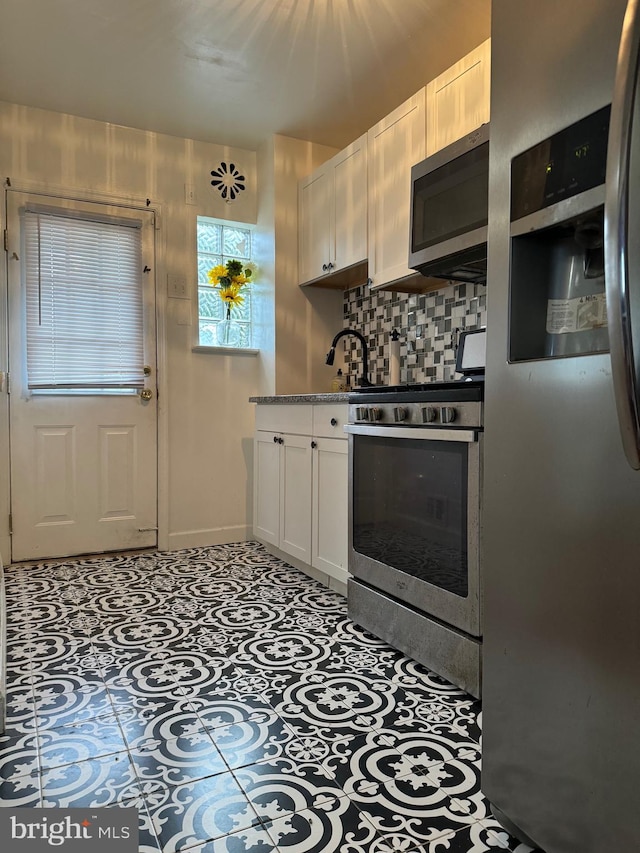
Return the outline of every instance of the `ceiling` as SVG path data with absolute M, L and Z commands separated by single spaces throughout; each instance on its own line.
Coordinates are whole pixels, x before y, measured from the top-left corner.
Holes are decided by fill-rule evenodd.
M 490 0 L 54 0 L 0 0 L 0 100 L 168 134 L 253 149 L 275 133 L 338 147 L 345 146 L 413 93 L 490 35 Z

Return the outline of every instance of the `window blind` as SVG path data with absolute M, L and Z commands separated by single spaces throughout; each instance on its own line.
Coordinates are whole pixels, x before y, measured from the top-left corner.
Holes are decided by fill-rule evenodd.
M 138 389 L 144 386 L 143 308 L 142 295 L 142 249 L 140 224 L 81 219 L 75 214 L 69 215 L 24 211 L 27 348 L 27 374 L 29 389 Z

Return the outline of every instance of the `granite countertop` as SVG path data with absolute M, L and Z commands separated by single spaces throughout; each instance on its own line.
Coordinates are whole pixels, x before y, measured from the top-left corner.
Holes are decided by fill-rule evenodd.
M 281 404 L 310 403 L 340 403 L 348 401 L 351 392 L 331 392 L 327 393 L 307 394 L 289 395 L 257 396 L 249 398 L 249 402 L 261 404 Z

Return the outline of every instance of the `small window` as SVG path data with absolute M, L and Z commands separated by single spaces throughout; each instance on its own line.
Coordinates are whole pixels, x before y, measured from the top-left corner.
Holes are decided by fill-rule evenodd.
M 26 299 L 27 365 L 28 388 L 35 393 L 132 393 L 143 387 L 143 315 L 141 261 L 141 222 L 105 216 L 90 219 L 70 211 L 50 212 L 33 208 L 23 213 Z
M 199 346 L 220 346 L 238 349 L 253 348 L 252 323 L 252 302 L 251 283 L 242 287 L 239 293 L 241 300 L 231 306 L 221 298 L 221 289 L 210 282 L 209 275 L 211 270 L 232 260 L 240 261 L 243 266 L 252 265 L 252 244 L 253 230 L 251 226 L 239 223 L 224 222 L 206 217 L 197 217 L 198 308 L 199 320 Z M 224 321 L 229 317 L 231 321 L 231 335 Z

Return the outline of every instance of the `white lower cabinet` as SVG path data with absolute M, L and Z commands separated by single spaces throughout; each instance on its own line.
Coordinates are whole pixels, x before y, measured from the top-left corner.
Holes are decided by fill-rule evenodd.
M 311 563 L 312 511 L 311 489 L 312 485 L 312 453 L 310 437 L 287 434 L 282 435 L 283 443 L 280 448 L 280 548 L 288 554 L 306 563 Z
M 278 546 L 280 541 L 280 507 L 279 503 L 280 461 L 280 448 L 277 442 L 279 437 L 268 431 L 257 431 L 254 440 L 254 506 L 253 519 L 254 535 L 266 543 Z
M 318 438 L 313 453 L 312 484 L 312 566 L 346 583 L 347 579 L 348 524 L 348 462 L 347 458 L 348 444 L 346 439 Z
M 345 585 L 347 578 L 348 527 L 348 476 L 347 439 L 342 429 L 347 417 L 347 405 L 262 405 L 257 408 L 254 456 L 254 534 L 256 538 L 292 557 L 300 568 L 310 567 Z M 287 411 L 295 408 L 295 414 L 289 419 Z

